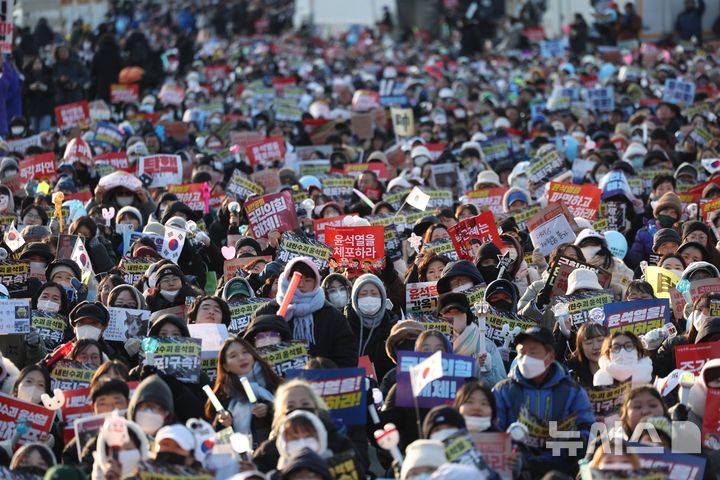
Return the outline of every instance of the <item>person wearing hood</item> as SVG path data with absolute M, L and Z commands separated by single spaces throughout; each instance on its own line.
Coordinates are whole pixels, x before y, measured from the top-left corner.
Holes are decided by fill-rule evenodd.
M 502 358 L 498 349 L 494 342 L 486 338 L 479 327 L 468 300 L 463 293 L 443 293 L 438 300 L 438 314 L 448 320 L 453 329 L 452 339 L 453 345 L 453 353 L 472 357 L 477 360 L 478 368 L 477 372 L 478 378 L 493 386 L 499 381 L 506 377 L 506 373 Z M 485 353 L 480 353 L 484 342 Z
M 56 465 L 56 460 L 55 456 L 49 447 L 43 443 L 27 443 L 19 448 L 12 457 L 9 468 L 19 478 L 25 478 L 24 475 L 28 475 L 28 478 L 39 478 L 43 476 L 47 470 Z
M 143 216 L 139 209 L 133 206 L 130 205 L 123 207 L 116 213 L 115 220 L 115 225 L 129 224 L 132 231 L 142 231 L 144 224 Z
M 407 319 L 399 321 L 391 327 L 390 333 L 385 343 L 386 354 L 393 364 L 397 365 L 397 351 L 414 351 L 416 341 L 425 328 L 422 324 L 414 320 Z M 392 368 L 383 378 L 380 384 L 380 389 L 384 396 L 387 396 L 391 388 L 396 382 L 396 368 Z
M 87 216 L 82 216 L 73 221 L 68 230 L 69 235 L 76 235 L 80 237 L 84 244 L 91 262 L 94 273 L 104 273 L 114 268 L 118 262 L 111 244 L 104 236 L 99 234 L 97 225 L 91 217 Z
M 150 375 L 139 383 L 128 406 L 127 416 L 128 420 L 135 422 L 148 437 L 153 438 L 162 426 L 172 424 L 175 416 L 175 406 L 171 389 L 165 381 L 158 375 Z
M 484 285 L 485 281 L 479 270 L 471 261 L 464 260 L 448 263 L 443 270 L 440 278 L 437 282 L 437 288 L 438 294 L 443 294 L 451 291 L 457 293 L 466 291 L 478 285 Z
M 277 315 L 269 315 L 260 315 L 253 318 L 243 333 L 243 338 L 252 344 L 256 349 L 273 345 L 283 342 L 290 342 L 292 339 L 292 332 L 284 318 Z
M 314 480 L 334 480 L 323 457 L 307 446 L 300 449 L 296 451 L 287 461 L 284 467 L 279 473 L 280 480 L 304 480 L 311 478 Z
M 7 214 L 15 214 L 15 205 L 12 191 L 8 187 L 4 185 L 0 185 L 0 214 L 6 215 Z
M 350 295 L 352 288 L 351 282 L 343 275 L 337 273 L 333 273 L 326 276 L 323 280 L 321 285 L 325 292 L 326 297 L 331 304 L 338 310 L 343 311 L 350 301 Z
M 107 443 L 105 430 L 101 429 L 97 437 L 92 473 L 92 480 L 104 480 L 114 478 L 124 478 L 139 474 L 140 462 L 150 459 L 148 439 L 140 427 L 135 423 L 124 419 L 120 420 L 126 424 L 128 435 L 128 441 L 121 446 L 116 458 L 114 458 Z
M 683 223 L 681 240 L 678 244 L 695 243 L 699 244 L 707 250 L 707 261 L 716 266 L 720 265 L 720 251 L 717 250 L 717 240 L 715 234 L 711 228 L 702 221 L 694 220 L 695 221 L 688 220 Z
M 530 196 L 528 192 L 518 187 L 512 187 L 503 195 L 502 202 L 503 212 L 511 214 L 521 212 L 529 206 L 530 202 Z
M 623 298 L 624 290 L 628 283 L 634 276 L 634 272 L 619 258 L 613 255 L 609 249 L 607 241 L 602 234 L 591 229 L 584 229 L 578 236 L 574 243 L 582 250 L 585 262 L 595 267 L 601 268 L 611 273 L 610 289 L 615 299 L 619 301 Z
M 589 437 L 590 427 L 596 420 L 587 394 L 584 389 L 577 384 L 563 365 L 555 360 L 554 342 L 552 333 L 543 327 L 533 326 L 520 333 L 515 340 L 517 355 L 517 367 L 511 370 L 507 379 L 500 381 L 493 389 L 497 405 L 497 426 L 500 431 L 504 431 L 514 422 L 520 421 L 520 411 L 525 411 L 542 421 L 560 421 L 575 416 L 575 429 L 586 442 Z M 577 465 L 565 450 L 562 455 L 553 456 L 548 448 L 537 451 L 525 452 L 524 459 L 533 478 L 539 478 L 549 471 L 555 469 L 571 475 L 577 470 Z M 536 439 L 544 443 L 544 438 Z
M 285 298 L 293 273 L 298 272 L 302 274 L 302 278 L 294 295 L 285 317 L 293 332 L 293 340 L 306 340 L 309 344 L 309 355 L 313 357 L 319 356 L 331 359 L 341 368 L 356 367 L 358 358 L 356 340 L 346 320 L 338 310 L 326 301 L 324 291 L 321 287 L 321 276 L 314 262 L 307 257 L 298 257 L 287 263 L 279 281 L 278 291 L 275 300 L 261 307 L 255 312 L 256 316 L 276 313 Z
M 647 261 L 653 252 L 653 238 L 656 232 L 663 228 L 674 228 L 675 224 L 681 219 L 682 211 L 682 203 L 679 197 L 673 192 L 666 192 L 658 201 L 653 210 L 653 218 L 644 226 L 638 231 L 626 258 L 626 260 L 631 268 L 637 267 L 641 261 Z
M 394 367 L 384 348 L 386 339 L 397 320 L 391 309 L 384 285 L 379 278 L 371 274 L 364 274 L 357 278 L 353 284 L 351 296 L 351 303 L 345 306 L 343 314 L 358 341 L 358 357 L 368 355 L 379 379 Z
M 294 410 L 288 414 L 279 426 L 276 440 L 276 444 L 279 454 L 277 469 L 281 471 L 285 468 L 292 456 L 304 449 L 309 449 L 322 458 L 327 459 L 333 456 L 333 452 L 328 447 L 328 432 L 319 417 L 312 413 L 304 410 Z
M 205 406 L 205 417 L 216 425 L 217 430 L 231 426 L 236 433 L 252 434 L 253 441 L 257 445 L 269 437 L 271 427 L 273 395 L 281 381 L 270 366 L 247 340 L 232 337 L 225 341 L 218 354 L 217 376 L 213 390 L 225 409 L 219 412 L 208 399 Z M 242 377 L 247 380 L 257 401 L 250 401 L 241 381 Z
M 146 301 L 149 309 L 152 312 L 185 305 L 186 297 L 196 297 L 198 293 L 195 289 L 188 284 L 182 270 L 176 265 L 172 263 L 168 263 L 159 267 L 155 273 L 154 287 L 151 292 L 145 294 Z

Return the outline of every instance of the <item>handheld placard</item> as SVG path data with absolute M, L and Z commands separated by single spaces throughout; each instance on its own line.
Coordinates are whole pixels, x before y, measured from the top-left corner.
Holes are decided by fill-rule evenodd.
M 278 311 L 277 315 L 284 317 L 286 314 L 295 292 L 297 288 L 302 277 L 302 274 L 299 272 L 294 272 L 288 288 L 288 290 Z

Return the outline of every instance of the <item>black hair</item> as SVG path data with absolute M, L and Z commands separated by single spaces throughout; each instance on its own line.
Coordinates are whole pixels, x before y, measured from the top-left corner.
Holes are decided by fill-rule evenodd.
M 119 379 L 109 379 L 104 379 L 93 386 L 90 393 L 92 403 L 95 403 L 97 399 L 101 396 L 119 393 L 129 400 L 129 388 L 127 383 Z
M 674 190 L 676 187 L 676 180 L 674 176 L 669 174 L 659 175 L 654 177 L 652 181 L 652 189 L 654 190 L 662 184 L 667 182 L 671 183 Z

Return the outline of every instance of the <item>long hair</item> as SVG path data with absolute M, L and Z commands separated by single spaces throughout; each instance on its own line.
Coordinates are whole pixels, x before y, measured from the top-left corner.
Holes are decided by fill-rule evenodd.
M 579 327 L 576 337 L 576 345 L 575 349 L 572 353 L 570 359 L 571 359 L 587 364 L 589 361 L 582 347 L 584 340 L 594 338 L 600 336 L 607 337 L 609 333 L 607 328 L 604 326 L 595 322 L 585 322 Z
M 240 396 L 247 401 L 247 396 L 238 376 L 229 372 L 225 368 L 227 351 L 231 345 L 236 344 L 243 346 L 260 366 L 266 382 L 265 388 L 271 392 L 275 392 L 282 381 L 277 375 L 272 368 L 259 354 L 252 344 L 242 338 L 231 336 L 225 341 L 218 354 L 217 374 L 215 384 L 213 388 L 214 393 L 223 404 L 227 404 L 233 396 Z M 211 402 L 208 400 L 205 406 L 205 414 L 208 419 L 212 419 L 217 412 Z
M 620 417 L 624 431 L 626 432 L 628 436 L 632 435 L 629 423 L 629 405 L 635 397 L 643 393 L 646 393 L 656 398 L 662 406 L 663 410 L 663 416 L 670 418 L 669 417 L 668 409 L 667 405 L 658 391 L 653 387 L 649 385 L 643 385 L 632 388 L 626 395 L 620 412 Z
M 277 390 L 275 394 L 274 407 L 274 415 L 272 423 L 272 431 L 271 438 L 276 435 L 280 426 L 284 421 L 287 414 L 287 402 L 288 392 L 294 388 L 302 388 L 313 401 L 318 412 L 327 412 L 329 408 L 308 382 L 300 379 L 295 379 L 281 385 Z
M 67 316 L 69 312 L 69 307 L 70 307 L 65 289 L 66 288 L 58 283 L 52 281 L 48 281 L 41 286 L 33 297 L 32 301 L 32 305 L 33 309 L 37 309 L 38 301 L 44 290 L 53 287 L 58 289 L 60 294 L 60 309 L 58 313 Z
M 491 408 L 491 413 L 492 423 L 495 423 L 497 416 L 497 409 L 496 400 L 491 388 L 491 387 L 484 382 L 474 378 L 469 378 L 457 392 L 453 407 L 459 411 L 462 405 L 468 402 L 473 393 L 480 390 L 485 395 Z
M 601 348 L 601 356 L 607 357 L 609 359 L 610 357 L 612 341 L 615 338 L 619 336 L 627 336 L 631 341 L 635 347 L 637 351 L 638 355 L 638 360 L 648 355 L 644 348 L 640 339 L 633 333 L 629 331 L 622 331 L 616 330 L 610 335 L 606 337 Z
M 45 393 L 50 394 L 51 392 L 51 379 L 49 371 L 44 367 L 39 365 L 33 364 L 27 366 L 21 370 L 15 382 L 12 387 L 11 394 L 13 397 L 17 397 L 18 391 L 19 386 L 28 374 L 36 371 L 40 373 L 44 378 L 45 382 Z

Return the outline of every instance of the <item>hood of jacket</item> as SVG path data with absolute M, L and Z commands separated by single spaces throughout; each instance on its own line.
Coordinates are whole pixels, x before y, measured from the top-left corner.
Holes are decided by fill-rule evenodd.
M 148 336 L 158 336 L 161 329 L 166 323 L 171 323 L 179 329 L 182 337 L 190 337 L 189 330 L 185 321 L 180 316 L 172 314 L 164 314 L 157 317 L 150 327 L 149 329 Z
M 128 411 L 127 415 L 129 420 L 134 421 L 137 406 L 144 402 L 152 401 L 161 405 L 167 410 L 169 415 L 174 414 L 174 402 L 172 392 L 166 382 L 162 380 L 160 376 L 156 375 L 151 375 L 143 380 L 136 389 L 128 406 Z
M 277 468 L 282 469 L 290 458 L 287 451 L 287 442 L 285 439 L 285 430 L 288 420 L 299 417 L 304 417 L 312 423 L 315 429 L 317 434 L 320 452 L 323 453 L 327 451 L 328 447 L 328 433 L 326 428 L 321 419 L 313 413 L 303 410 L 295 410 L 288 414 L 278 430 L 278 434 L 276 440 L 276 446 L 280 455 Z
M 688 399 L 688 406 L 698 417 L 703 418 L 704 414 L 707 395 L 707 385 L 705 375 L 709 369 L 720 368 L 720 359 L 713 359 L 704 364 L 699 376 L 695 377 L 695 381 L 690 391 Z
M 459 260 L 461 261 L 452 262 L 446 265 L 443 270 L 441 277 L 437 283 L 437 288 L 438 294 L 446 293 L 451 291 L 450 280 L 455 277 L 462 276 L 469 277 L 475 285 L 484 283 L 484 280 L 480 272 L 472 262 L 465 260 Z

